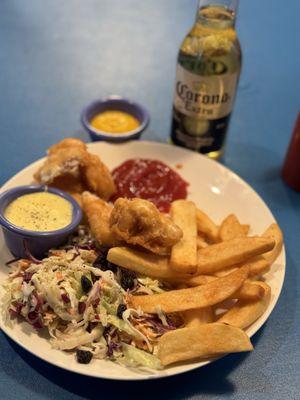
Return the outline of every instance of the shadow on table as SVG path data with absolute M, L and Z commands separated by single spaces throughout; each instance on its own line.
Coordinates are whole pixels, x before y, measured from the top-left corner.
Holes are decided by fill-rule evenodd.
M 258 191 L 263 197 L 267 204 L 272 204 L 272 209 L 279 208 L 290 208 L 295 211 L 300 211 L 300 194 L 289 187 L 281 178 L 281 171 L 284 153 L 280 156 L 276 153 L 266 148 L 251 144 L 239 143 L 231 143 L 222 163 L 234 171 L 244 179 Z

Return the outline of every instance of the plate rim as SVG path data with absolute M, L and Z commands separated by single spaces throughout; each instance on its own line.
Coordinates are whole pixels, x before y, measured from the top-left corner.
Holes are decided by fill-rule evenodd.
M 19 339 L 12 336 L 6 328 L 4 323 L 2 326 L 0 317 L 0 328 L 9 338 L 23 349 L 27 351 L 34 356 L 50 364 L 67 371 L 74 373 L 99 379 L 103 379 L 119 381 L 137 381 L 166 378 L 177 375 L 180 375 L 205 366 L 226 356 L 226 354 L 203 362 L 195 362 L 184 364 L 186 368 L 181 371 L 176 371 L 172 372 L 172 365 L 166 374 L 160 374 L 164 369 L 152 375 L 130 376 L 118 376 L 120 377 L 98 375 L 100 373 L 93 373 L 93 370 L 81 371 L 68 368 L 63 361 L 49 361 L 42 354 L 37 354 L 32 350 L 25 346 Z M 182 147 L 174 146 L 180 151 L 187 154 L 192 154 L 205 160 L 205 162 L 215 164 L 224 171 L 235 178 L 238 182 L 247 187 L 252 193 L 258 197 L 270 214 L 275 223 L 277 221 L 269 207 L 264 200 L 249 183 L 228 167 L 215 160 L 211 159 L 204 155 Z M 278 295 L 273 305 L 272 303 L 260 318 L 259 328 L 255 329 L 251 329 L 251 325 L 247 330 L 247 335 L 251 338 L 261 329 L 268 319 L 273 311 L 280 297 L 285 279 L 286 269 L 286 257 L 285 245 L 284 241 L 281 253 L 283 266 L 282 269 L 282 279 L 278 288 Z M 128 142 L 115 144 L 100 141 L 87 143 L 88 149 L 92 151 L 94 147 L 98 147 L 103 145 L 111 148 L 115 147 L 135 145 L 174 148 L 171 144 L 153 141 L 143 141 L 133 140 Z M 0 188 L 0 193 L 6 190 L 10 183 L 20 175 L 34 167 L 40 165 L 47 157 L 42 157 L 24 167 L 2 184 Z

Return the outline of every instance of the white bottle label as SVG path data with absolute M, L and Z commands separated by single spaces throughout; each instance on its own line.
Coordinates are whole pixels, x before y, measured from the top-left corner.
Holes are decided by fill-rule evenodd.
M 211 76 L 201 76 L 188 71 L 178 64 L 177 66 L 174 105 L 178 111 L 185 115 L 202 119 L 215 120 L 226 116 L 231 113 L 236 90 L 238 75 L 237 73 Z

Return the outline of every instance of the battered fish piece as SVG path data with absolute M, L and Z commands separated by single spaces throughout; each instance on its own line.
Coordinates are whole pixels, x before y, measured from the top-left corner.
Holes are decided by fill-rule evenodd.
M 112 195 L 116 190 L 114 182 L 109 170 L 106 166 L 100 159 L 97 155 L 87 153 L 87 158 L 83 170 L 83 180 L 86 184 L 90 191 L 94 192 L 100 197 L 105 200 L 109 200 Z
M 100 197 L 107 200 L 112 196 L 116 189 L 111 175 L 108 169 L 102 162 L 98 156 L 88 152 L 85 144 L 78 139 L 68 138 L 50 147 L 48 151 L 48 157 L 40 169 L 35 173 L 34 177 L 38 182 L 60 188 L 70 193 L 81 193 L 87 189 L 95 193 Z M 66 182 L 65 186 L 61 183 Z
M 56 144 L 55 144 L 48 149 L 47 154 L 52 154 L 56 152 L 57 150 L 70 147 L 77 147 L 82 149 L 83 150 L 87 150 L 87 147 L 85 143 L 79 139 L 73 138 L 66 138 Z
M 71 191 L 70 195 L 76 200 L 78 204 L 81 208 L 83 207 L 82 202 L 82 194 L 74 192 L 72 193 Z M 85 215 L 83 215 L 82 223 L 85 222 Z
M 86 185 L 82 182 L 80 178 L 77 178 L 71 175 L 65 175 L 54 179 L 52 183 L 52 184 L 49 185 L 62 190 L 63 190 L 71 194 L 76 193 L 80 194 L 85 191 L 87 190 L 87 189 Z
M 109 222 L 112 206 L 103 200 L 87 191 L 86 191 L 81 195 L 82 201 L 82 207 L 84 212 L 87 217 L 90 228 L 92 233 L 100 245 L 111 247 L 117 246 L 121 243 L 110 229 Z
M 155 205 L 149 201 L 137 198 L 130 200 L 123 198 L 118 198 L 114 204 L 109 221 L 112 232 L 119 238 L 130 244 L 139 245 L 157 254 L 169 254 L 172 246 L 180 240 L 182 236 L 182 231 L 169 217 L 159 212 Z
M 80 167 L 83 167 L 87 161 L 87 152 L 79 147 L 66 147 L 64 148 L 59 148 L 55 151 L 51 152 L 42 166 L 37 172 L 34 176 L 35 179 L 44 184 L 49 184 L 53 183 L 54 179 L 60 177 L 64 176 L 69 175 L 75 178 L 80 179 L 81 172 Z
M 82 204 L 81 193 L 88 189 L 87 188 L 85 184 L 78 178 L 76 178 L 70 175 L 66 175 L 54 179 L 54 180 L 49 186 L 57 188 L 63 190 L 72 196 L 77 202 L 80 206 L 82 209 Z

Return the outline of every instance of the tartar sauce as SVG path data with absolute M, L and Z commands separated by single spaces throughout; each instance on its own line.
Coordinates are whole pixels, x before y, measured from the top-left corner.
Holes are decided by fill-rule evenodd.
M 37 192 L 34 193 L 23 195 L 11 202 L 5 209 L 4 216 L 9 222 L 23 229 L 35 231 L 51 231 L 60 229 L 70 224 L 72 219 L 72 206 L 70 202 L 63 198 L 55 194 L 47 192 Z

